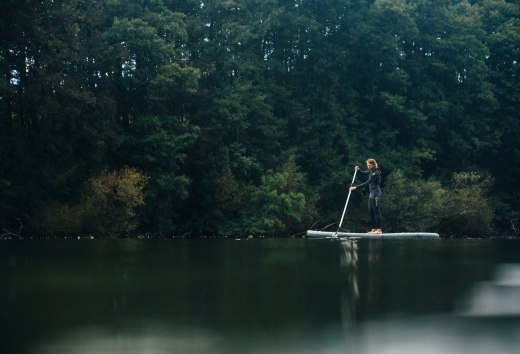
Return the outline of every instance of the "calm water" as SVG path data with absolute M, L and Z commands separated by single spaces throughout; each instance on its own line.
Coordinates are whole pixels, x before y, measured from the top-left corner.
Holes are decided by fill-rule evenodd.
M 295 239 L 254 239 L 250 240 L 124 240 L 0 241 L 0 353 L 396 353 L 517 353 L 520 346 L 520 240 L 362 240 L 355 242 Z

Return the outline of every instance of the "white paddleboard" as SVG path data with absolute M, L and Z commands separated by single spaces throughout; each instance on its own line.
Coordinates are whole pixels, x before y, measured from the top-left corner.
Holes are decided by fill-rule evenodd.
M 339 232 L 329 231 L 324 231 L 308 230 L 306 234 L 308 238 L 351 238 L 374 239 L 438 239 L 440 238 L 439 234 L 435 233 L 425 232 L 413 232 L 391 233 L 374 234 L 364 233 Z

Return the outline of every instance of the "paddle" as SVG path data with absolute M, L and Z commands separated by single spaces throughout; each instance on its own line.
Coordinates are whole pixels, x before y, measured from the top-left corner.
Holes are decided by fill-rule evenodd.
M 348 197 L 347 198 L 343 212 L 338 228 L 336 232 L 333 237 L 337 237 L 337 235 L 342 225 L 344 217 L 351 194 L 351 190 L 349 189 Z M 354 175 L 352 180 L 351 185 L 352 186 L 355 180 L 357 169 L 355 169 Z

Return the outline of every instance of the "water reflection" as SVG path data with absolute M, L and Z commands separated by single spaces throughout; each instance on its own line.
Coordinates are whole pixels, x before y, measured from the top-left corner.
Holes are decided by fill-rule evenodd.
M 373 275 L 382 259 L 382 242 L 374 240 L 363 244 L 367 253 L 359 256 L 360 246 L 357 240 L 346 240 L 341 242 L 340 263 L 345 272 L 341 306 L 344 335 L 343 351 L 337 347 L 337 352 L 375 354 L 408 354 L 423 353 L 427 354 L 454 353 L 482 354 L 495 353 L 511 354 L 517 353 L 520 346 L 520 277 L 520 264 L 501 264 L 495 267 L 491 281 L 478 281 L 458 303 L 458 311 L 435 314 L 414 315 L 399 313 L 391 313 L 384 317 L 363 321 L 355 315 L 364 312 L 360 307 L 365 302 L 377 301 L 377 296 L 382 296 L 380 284 Z M 394 277 L 391 281 L 394 291 L 398 292 L 401 281 Z M 365 287 L 360 291 L 360 274 L 362 274 Z M 360 262 L 367 262 L 367 269 L 360 270 Z M 373 292 L 378 292 L 376 298 L 372 298 Z
M 475 284 L 472 291 L 465 299 L 461 306 L 462 309 L 461 314 L 467 316 L 505 317 L 520 317 L 520 264 L 502 264 L 496 267 L 492 280 L 479 282 Z
M 356 309 L 358 300 L 360 296 L 358 278 L 359 276 L 357 268 L 358 264 L 358 245 L 356 240 L 342 240 L 340 244 L 341 248 L 340 259 L 340 263 L 345 272 L 345 283 L 342 287 L 341 298 L 341 303 L 342 325 L 346 331 L 350 330 L 353 325 L 354 327 L 356 320 Z
M 418 241 L 346 240 L 342 242 L 293 240 L 205 241 L 184 240 L 168 242 L 117 242 L 0 244 L 0 353 L 116 353 L 356 353 L 516 353 L 520 345 L 520 244 L 479 241 Z
M 280 353 L 312 353 L 393 354 L 442 354 L 446 353 L 469 354 L 510 354 L 517 353 L 520 346 L 520 328 L 517 324 L 506 321 L 476 321 L 461 317 L 457 318 L 447 314 L 422 316 L 415 318 L 396 317 L 363 322 L 355 329 L 341 336 L 331 328 L 318 331 L 298 333 L 288 328 L 282 333 L 270 336 L 264 331 L 248 335 L 232 335 L 216 331 L 210 331 L 203 328 L 173 327 L 166 323 L 156 323 L 125 330 L 101 327 L 95 328 L 80 328 L 74 331 L 62 331 L 62 336 L 48 340 L 33 347 L 31 354 L 80 354 L 103 353 L 117 354 L 216 353 L 246 353 L 257 354 Z
M 516 323 L 500 320 L 495 321 L 477 320 L 443 314 L 445 315 L 429 315 L 412 318 L 398 317 L 366 322 L 358 332 L 356 352 L 368 354 L 442 354 L 446 353 L 469 354 L 512 354 L 517 353 L 520 346 L 520 326 Z
M 378 301 L 379 291 L 377 272 L 377 268 L 381 259 L 382 244 L 382 240 L 376 240 L 362 241 L 365 248 L 363 255 L 363 269 L 360 271 L 360 260 L 358 239 L 340 240 L 340 264 L 344 274 L 343 278 L 344 280 L 341 295 L 341 306 L 342 318 L 344 327 L 352 328 L 359 319 L 356 315 L 359 310 L 360 300 L 369 305 Z M 360 272 L 363 272 L 363 289 L 364 293 L 361 293 L 360 278 Z
M 363 308 L 369 308 L 378 301 L 379 292 L 377 272 L 377 268 L 381 259 L 382 240 L 369 240 L 359 241 L 354 239 L 340 241 L 340 263 L 342 270 L 342 276 L 343 284 L 341 288 L 341 315 L 343 332 L 348 341 L 350 348 L 354 345 L 353 339 L 358 335 L 357 330 L 358 325 L 366 314 Z M 359 242 L 363 245 L 362 257 L 359 253 Z
M 113 354 L 142 354 L 146 353 L 155 354 L 184 353 L 214 353 L 218 347 L 219 338 L 214 334 L 199 328 L 172 328 L 166 323 L 155 322 L 138 326 L 133 329 L 116 329 L 102 326 L 94 327 L 80 328 L 64 333 L 60 336 L 35 346 L 31 353 L 37 354 L 57 354 L 61 353 L 76 354 L 108 353 Z

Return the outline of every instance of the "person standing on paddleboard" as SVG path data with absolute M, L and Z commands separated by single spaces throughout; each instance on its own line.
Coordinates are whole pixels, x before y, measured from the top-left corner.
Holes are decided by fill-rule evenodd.
M 381 220 L 380 203 L 382 192 L 380 188 L 381 178 L 381 174 L 378 169 L 378 165 L 375 159 L 369 158 L 366 162 L 368 170 L 366 171 L 360 170 L 359 166 L 355 166 L 356 171 L 359 171 L 361 174 L 369 176 L 367 180 L 359 185 L 350 187 L 349 191 L 355 190 L 359 187 L 369 186 L 370 196 L 369 194 L 368 206 L 372 229 L 369 233 L 372 234 L 382 234 L 381 225 L 382 221 Z

